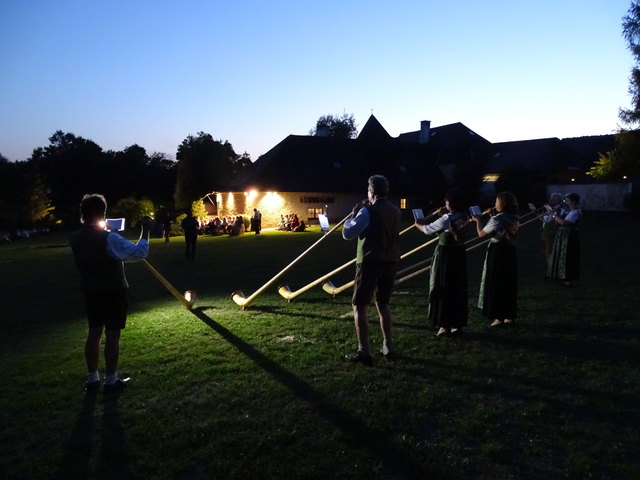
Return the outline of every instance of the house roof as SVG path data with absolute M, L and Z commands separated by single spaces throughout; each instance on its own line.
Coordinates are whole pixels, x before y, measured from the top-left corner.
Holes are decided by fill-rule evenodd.
M 493 154 L 486 166 L 487 173 L 501 172 L 505 169 L 518 167 L 529 170 L 560 170 L 578 168 L 583 162 L 582 156 L 567 146 L 558 138 L 545 138 L 539 139 L 497 143 L 493 144 Z
M 384 128 L 373 114 L 372 114 L 366 123 L 363 127 L 360 133 L 357 138 L 364 141 L 382 141 L 389 140 L 392 138 L 389 134 Z
M 353 192 L 362 190 L 369 176 L 376 174 L 383 174 L 388 178 L 394 193 L 414 193 L 428 186 L 432 182 L 443 181 L 433 162 L 425 161 L 424 149 L 419 145 L 409 145 L 396 142 L 390 137 L 386 140 L 378 140 L 346 139 L 342 138 L 290 135 L 261 157 L 251 166 L 239 174 L 234 180 L 234 187 L 243 190 L 251 187 L 266 191 Z
M 580 137 L 564 138 L 561 140 L 563 144 L 580 154 L 584 161 L 580 167 L 583 170 L 588 170 L 598 159 L 600 154 L 604 154 L 614 149 L 615 145 L 615 134 L 610 134 L 608 135 L 586 136 Z
M 430 128 L 429 142 L 424 144 L 429 151 L 438 165 L 458 163 L 463 163 L 476 160 L 481 161 L 488 157 L 491 147 L 491 143 L 461 123 L 456 123 Z M 401 134 L 397 138 L 398 142 L 409 143 L 420 143 L 420 130 Z
M 520 167 L 527 169 L 546 171 L 571 168 L 581 168 L 593 162 L 587 158 L 597 157 L 596 149 L 608 150 L 609 142 L 613 142 L 613 136 L 585 137 L 567 139 L 549 138 L 492 144 L 462 123 L 456 123 L 430 128 L 429 142 L 420 143 L 420 130 L 404 133 L 394 139 L 372 114 L 356 139 L 321 136 L 290 135 L 236 176 L 230 187 L 237 190 L 255 188 L 265 191 L 350 192 L 362 191 L 368 177 L 374 174 L 384 174 L 389 180 L 394 194 L 421 195 L 426 191 L 440 188 L 445 182 L 444 173 L 450 179 L 455 166 L 459 164 L 479 163 L 487 173 L 502 172 L 505 168 Z

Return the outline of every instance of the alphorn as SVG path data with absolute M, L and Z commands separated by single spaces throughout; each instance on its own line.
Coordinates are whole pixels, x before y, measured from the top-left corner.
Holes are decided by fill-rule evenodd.
M 322 284 L 322 288 L 325 292 L 335 297 L 335 296 L 354 285 L 354 281 L 353 280 L 341 286 L 335 287 L 329 280 Z M 438 240 L 438 236 L 437 238 L 432 239 L 402 255 L 400 258 L 403 259 L 412 254 L 432 244 Z
M 313 281 L 306 285 L 295 291 L 291 291 L 289 285 L 282 285 L 278 287 L 279 294 L 290 302 L 294 298 L 310 289 L 326 280 L 340 271 L 356 262 L 355 258 L 350 261 L 337 268 Z M 400 232 L 399 235 L 402 235 L 412 229 L 416 225 L 413 224 Z
M 397 278 L 393 285 L 398 284 L 415 277 L 430 270 L 431 265 L 409 274 L 403 277 Z M 490 238 L 481 241 L 477 243 L 466 248 L 467 253 L 468 252 L 482 245 L 487 244 L 490 240 Z M 430 261 L 432 257 L 431 258 L 408 267 L 403 270 L 398 272 L 399 275 L 418 266 Z M 536 217 L 526 221 L 519 225 L 519 228 L 524 226 L 536 220 L 538 218 Z M 481 237 L 476 237 L 464 243 L 468 244 L 476 240 Z M 535 212 L 530 212 L 522 216 L 523 218 Z
M 245 297 L 244 293 L 240 290 L 234 291 L 231 296 L 235 303 L 242 307 L 243 310 L 247 308 L 255 299 L 255 298 L 291 268 L 296 263 L 305 255 L 327 237 L 331 233 L 335 230 L 352 216 L 352 213 L 349 214 L 321 237 L 277 274 L 273 277 L 249 297 Z
M 188 309 L 191 310 L 193 306 L 194 302 L 189 301 L 170 283 L 145 259 L 142 259 L 141 262 L 166 289 L 181 303 Z

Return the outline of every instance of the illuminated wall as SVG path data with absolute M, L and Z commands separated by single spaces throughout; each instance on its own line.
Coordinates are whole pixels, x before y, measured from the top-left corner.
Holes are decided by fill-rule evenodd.
M 281 215 L 296 213 L 301 220 L 308 224 L 318 223 L 307 216 L 308 209 L 324 209 L 328 214 L 330 222 L 334 223 L 341 220 L 350 212 L 353 206 L 365 197 L 366 191 L 361 195 L 320 192 L 264 192 L 253 190 L 245 192 L 225 192 L 217 194 L 218 216 L 253 215 L 253 209 L 257 208 L 262 214 L 262 228 L 274 228 L 280 220 Z

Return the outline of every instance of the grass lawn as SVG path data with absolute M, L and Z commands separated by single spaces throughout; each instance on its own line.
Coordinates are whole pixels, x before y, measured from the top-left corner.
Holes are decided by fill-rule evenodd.
M 86 326 L 75 267 L 64 235 L 53 235 L 0 246 L 1 293 L 0 384 L 0 479 L 98 478 L 209 479 L 509 479 L 631 479 L 640 477 L 640 385 L 639 356 L 640 268 L 638 218 L 623 214 L 585 213 L 582 231 L 582 279 L 571 289 L 545 280 L 536 223 L 522 228 L 519 243 L 520 292 L 518 324 L 511 328 L 489 329 L 475 306 L 485 248 L 469 252 L 470 320 L 463 338 L 436 338 L 434 328 L 426 324 L 427 274 L 400 284 L 392 301 L 398 361 L 386 362 L 377 354 L 373 367 L 347 364 L 341 356 L 356 349 L 349 290 L 333 299 L 317 286 L 289 303 L 276 293 L 280 283 L 297 289 L 355 256 L 355 245 L 332 233 L 244 311 L 230 299 L 235 289 L 253 293 L 321 236 L 318 231 L 299 233 L 270 232 L 239 237 L 199 237 L 197 262 L 184 260 L 182 237 L 152 241 L 149 260 L 179 291 L 196 290 L 200 296 L 193 312 L 183 308 L 141 264 L 127 265 L 132 310 L 122 340 L 120 375 L 133 377 L 130 387 L 117 399 L 84 395 L 83 346 Z M 414 229 L 402 237 L 403 252 L 430 239 Z M 403 261 L 402 267 L 430 257 L 432 246 Z M 353 279 L 353 266 L 331 279 L 336 286 Z M 376 352 L 381 342 L 376 322 L 372 322 L 372 345 Z

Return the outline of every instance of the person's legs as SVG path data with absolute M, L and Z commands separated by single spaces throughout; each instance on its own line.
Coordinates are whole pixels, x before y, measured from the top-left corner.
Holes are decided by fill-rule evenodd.
M 106 337 L 104 353 L 105 357 L 106 371 L 107 376 L 116 374 L 118 365 L 120 348 L 119 343 L 121 331 L 120 329 L 111 329 L 107 328 L 105 331 Z
M 345 355 L 345 359 L 351 362 L 359 362 L 369 366 L 372 365 L 372 358 L 370 353 L 369 340 L 369 332 L 367 314 L 367 309 L 368 305 L 353 305 L 354 318 L 354 322 L 356 333 L 358 340 L 358 350 L 353 354 L 349 354 Z
M 367 313 L 368 305 L 353 305 L 354 319 L 354 324 L 359 345 L 358 346 L 358 350 L 366 354 L 370 354 L 369 339 L 369 333 Z
M 100 342 L 103 330 L 103 327 L 89 327 L 87 338 L 85 344 L 85 359 L 88 373 L 91 374 L 98 371 Z
M 186 258 L 194 260 L 195 259 L 196 243 L 196 238 L 198 237 L 189 236 L 185 236 L 185 238 Z
M 376 303 L 376 305 L 378 312 L 381 331 L 383 335 L 383 344 L 382 353 L 386 355 L 392 352 L 393 348 L 392 332 L 393 318 L 388 303 L 384 304 Z

